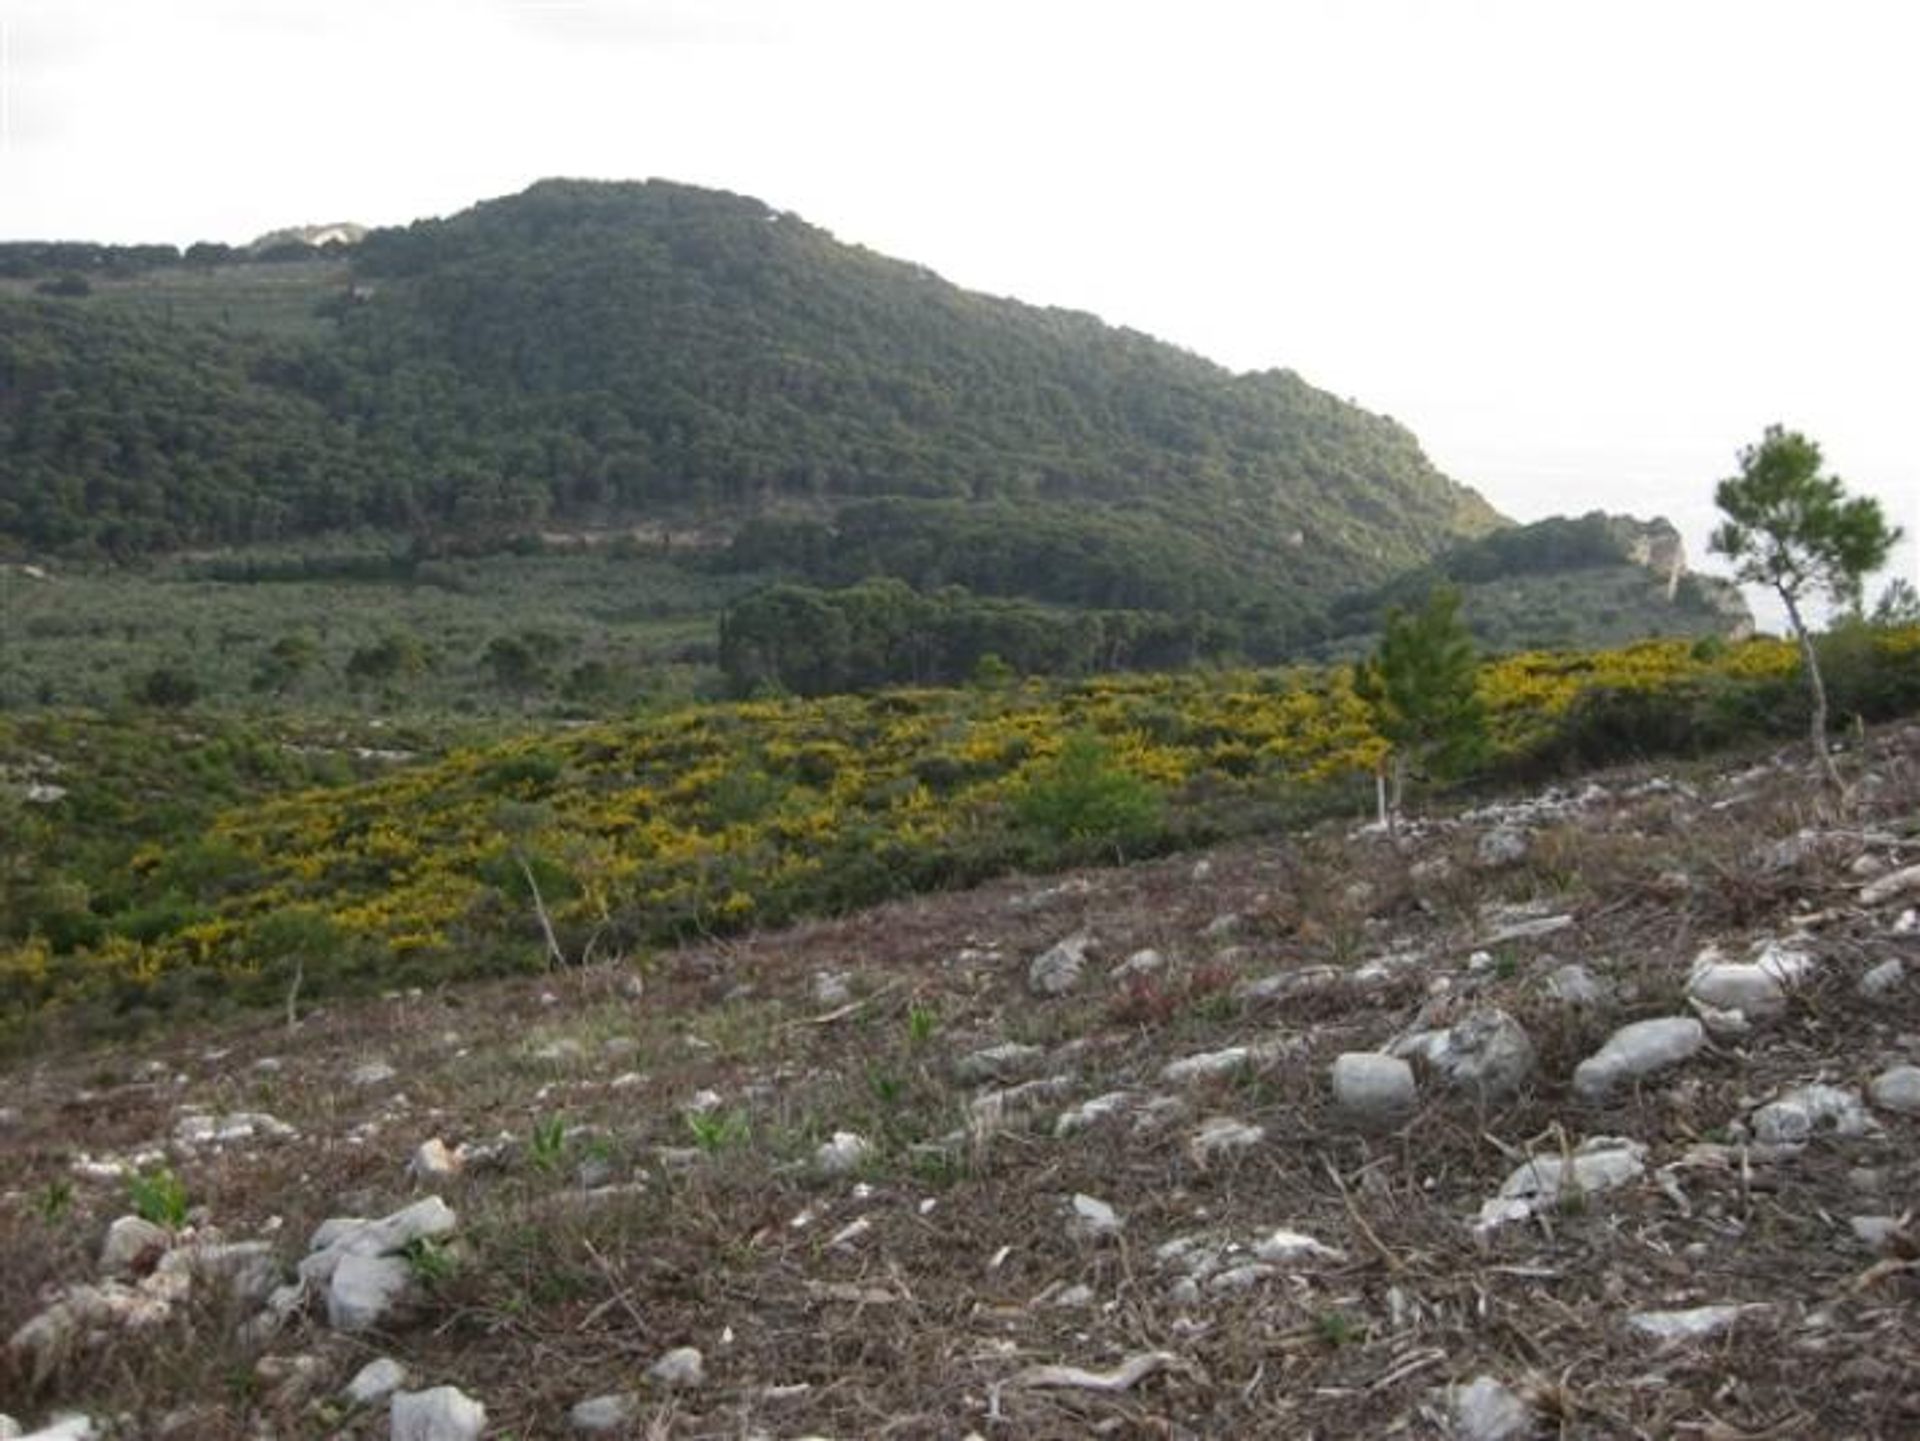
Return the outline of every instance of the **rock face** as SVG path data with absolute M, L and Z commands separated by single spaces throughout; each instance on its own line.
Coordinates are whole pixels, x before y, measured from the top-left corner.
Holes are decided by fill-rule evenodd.
M 419 1392 L 398 1392 L 393 1395 L 390 1408 L 390 1441 L 477 1441 L 485 1429 L 487 1416 L 485 1407 L 455 1387 L 442 1386 Z
M 1343 1112 L 1356 1119 L 1375 1122 L 1397 1119 L 1413 1109 L 1418 1101 L 1413 1069 L 1405 1060 L 1378 1052 L 1348 1052 L 1337 1057 L 1331 1069 L 1331 1079 L 1335 1100 Z
M 1691 1017 L 1664 1017 L 1628 1024 L 1612 1034 L 1599 1051 L 1576 1067 L 1573 1083 L 1576 1093 L 1588 1101 L 1602 1100 L 1617 1088 L 1687 1060 L 1705 1044 L 1705 1031 L 1700 1021 Z

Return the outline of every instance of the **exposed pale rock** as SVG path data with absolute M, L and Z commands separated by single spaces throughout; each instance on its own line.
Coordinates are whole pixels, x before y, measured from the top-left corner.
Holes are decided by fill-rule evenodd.
M 1570 1157 L 1555 1153 L 1537 1153 L 1510 1174 L 1495 1196 L 1483 1204 L 1474 1228 L 1483 1232 L 1523 1219 L 1566 1201 L 1623 1186 L 1644 1174 L 1646 1148 L 1638 1142 L 1617 1137 L 1594 1137 L 1586 1142 Z
M 1028 974 L 1029 988 L 1036 996 L 1049 997 L 1062 995 L 1076 987 L 1081 980 L 1091 939 L 1087 933 L 1078 933 L 1063 940 L 1036 957 L 1030 964 Z
M 390 1441 L 475 1441 L 484 1433 L 487 1417 L 485 1406 L 453 1386 L 440 1386 L 426 1391 L 393 1393 L 390 1405 Z
M 1161 1080 L 1169 1084 L 1188 1084 L 1235 1074 L 1246 1069 L 1253 1059 L 1253 1052 L 1248 1046 L 1234 1046 L 1215 1051 L 1189 1056 L 1164 1065 L 1160 1073 Z
M 1116 1235 L 1124 1228 L 1123 1220 L 1111 1205 L 1094 1197 L 1083 1194 L 1074 1194 L 1069 1204 L 1068 1233 L 1080 1240 L 1103 1240 Z
M 1912 1065 L 1900 1065 L 1888 1069 L 1875 1076 L 1871 1083 L 1869 1093 L 1875 1106 L 1902 1114 L 1920 1114 L 1920 1068 Z
M 329 1280 L 326 1300 L 328 1324 L 338 1331 L 355 1332 L 371 1329 L 382 1323 L 407 1294 L 413 1280 L 409 1263 L 401 1256 L 349 1253 L 340 1258 Z
M 405 1366 L 390 1357 L 381 1357 L 360 1368 L 343 1389 L 342 1394 L 349 1403 L 362 1406 L 377 1404 L 388 1397 L 406 1383 L 409 1375 Z
M 1694 1055 L 1705 1043 L 1705 1031 L 1700 1021 L 1692 1017 L 1664 1017 L 1631 1023 L 1615 1031 L 1595 1054 L 1579 1064 L 1573 1077 L 1574 1090 L 1585 1100 L 1599 1100 L 1624 1083 L 1634 1081 L 1680 1063 Z
M 1862 976 L 1858 984 L 1859 994 L 1868 999 L 1882 998 L 1900 988 L 1906 978 L 1906 970 L 1900 958 L 1892 958 L 1873 967 Z
M 592 1434 L 620 1431 L 634 1424 L 640 1413 L 640 1400 L 636 1393 L 624 1392 L 604 1395 L 581 1401 L 570 1408 L 567 1424 L 575 1431 Z
M 845 972 L 818 971 L 813 974 L 811 991 L 814 1004 L 824 1007 L 839 1007 L 852 1001 L 851 976 Z
M 1160 952 L 1150 948 L 1135 951 L 1112 969 L 1109 976 L 1116 980 L 1124 980 L 1130 977 L 1152 975 L 1164 969 L 1165 961 Z
M 56 1416 L 44 1427 L 23 1436 L 20 1441 L 94 1441 L 105 1434 L 92 1418 L 80 1413 L 67 1413 Z M 17 1429 L 11 1434 L 21 1436 Z M 0 1430 L 0 1435 L 8 1434 Z
M 1534 1418 L 1528 1405 L 1510 1389 L 1494 1377 L 1483 1375 L 1466 1385 L 1452 1389 L 1449 1399 L 1451 1434 L 1455 1441 L 1521 1441 L 1534 1433 Z
M 1043 1047 L 1016 1042 L 1006 1042 L 974 1051 L 959 1058 L 954 1065 L 954 1072 L 957 1079 L 966 1084 L 978 1084 L 989 1081 L 1007 1082 L 1028 1074 L 1039 1067 L 1047 1054 Z
M 431 1182 L 449 1179 L 461 1170 L 461 1160 L 440 1138 L 434 1137 L 422 1143 L 416 1150 L 407 1167 L 408 1173 L 417 1179 Z
M 1533 1073 L 1536 1052 L 1527 1031 L 1507 1013 L 1494 1007 L 1472 1013 L 1444 1031 L 1421 1032 L 1393 1045 L 1391 1054 L 1420 1060 L 1450 1087 L 1475 1090 L 1494 1096 L 1512 1093 Z
M 1770 1308 L 1762 1304 L 1719 1304 L 1679 1310 L 1634 1312 L 1628 1316 L 1627 1323 L 1633 1331 L 1663 1342 L 1671 1342 L 1706 1339 L 1731 1329 L 1743 1316 L 1767 1313 Z
M 1328 990 L 1343 983 L 1346 978 L 1336 966 L 1314 965 L 1277 973 L 1242 982 L 1232 991 L 1235 998 L 1243 1002 L 1264 1002 L 1278 1000 L 1292 995 Z
M 180 1146 L 222 1145 L 257 1139 L 284 1139 L 295 1135 L 294 1128 L 265 1112 L 234 1112 L 217 1114 L 190 1112 L 181 1116 L 175 1126 L 174 1139 Z
M 1485 869 L 1503 868 L 1514 865 L 1525 859 L 1530 848 L 1529 836 L 1524 830 L 1501 824 L 1481 835 L 1476 848 L 1476 864 Z
M 1920 864 L 1915 864 L 1883 876 L 1863 887 L 1859 895 L 1860 902 L 1867 906 L 1876 906 L 1914 894 L 1920 894 Z
M 349 1083 L 357 1087 L 370 1087 L 382 1084 L 395 1078 L 397 1071 L 392 1065 L 383 1060 L 370 1060 L 355 1067 L 348 1075 Z
M 281 1280 L 281 1267 L 272 1245 L 265 1241 L 222 1242 L 203 1241 L 167 1252 L 156 1269 L 161 1275 L 176 1274 L 219 1287 L 240 1304 L 259 1304 L 267 1300 Z
M 1061 1113 L 1055 1122 L 1055 1136 L 1061 1138 L 1070 1136 L 1106 1120 L 1120 1115 L 1132 1107 L 1135 1098 L 1132 1092 L 1116 1091 L 1092 1098 Z
M 1231 1117 L 1217 1116 L 1206 1120 L 1188 1143 L 1189 1154 L 1197 1165 L 1205 1166 L 1216 1159 L 1250 1149 L 1264 1140 L 1266 1132 L 1263 1127 L 1251 1125 Z
M 171 1244 L 171 1235 L 166 1229 L 139 1216 L 127 1215 L 118 1218 L 111 1223 L 104 1239 L 99 1264 L 100 1273 L 109 1277 L 119 1277 L 150 1268 Z
M 1058 1291 L 1049 1298 L 1048 1303 L 1056 1308 L 1067 1309 L 1081 1308 L 1091 1305 L 1095 1299 L 1095 1293 L 1090 1285 L 1078 1283 Z
M 1253 1247 L 1254 1253 L 1259 1260 L 1274 1265 L 1295 1265 L 1308 1261 L 1340 1261 L 1345 1259 L 1344 1253 L 1319 1241 L 1311 1236 L 1284 1228 L 1279 1228 L 1258 1240 Z
M 819 1146 L 815 1153 L 815 1166 L 821 1173 L 831 1176 L 846 1175 L 858 1169 L 872 1153 L 872 1144 L 856 1132 L 836 1131 L 830 1139 Z
M 381 1219 L 331 1218 L 317 1227 L 309 1243 L 309 1254 L 298 1267 L 304 1280 L 321 1281 L 329 1279 L 341 1258 L 347 1255 L 378 1256 L 398 1252 L 417 1241 L 442 1237 L 457 1229 L 457 1215 L 437 1196 L 429 1196 Z
M 1548 994 L 1567 1005 L 1575 1007 L 1595 1007 L 1603 1004 L 1609 999 L 1610 989 L 1588 967 L 1579 963 L 1568 963 L 1559 967 L 1548 977 L 1547 986 Z
M 1793 1089 L 1754 1111 L 1751 1121 L 1754 1137 L 1761 1143 L 1771 1145 L 1798 1145 L 1821 1133 L 1849 1137 L 1867 1134 L 1877 1129 L 1855 1090 L 1817 1083 Z
M 1886 1215 L 1857 1215 L 1849 1218 L 1849 1227 L 1855 1238 L 1873 1250 L 1879 1251 L 1888 1249 L 1891 1243 L 1902 1235 L 1903 1227 L 1900 1218 Z
M 1066 1095 L 1074 1088 L 1072 1075 L 1062 1074 L 1038 1079 L 1007 1088 L 990 1090 L 975 1096 L 968 1104 L 970 1124 L 976 1134 L 992 1133 L 1014 1119 Z
M 658 1385 L 674 1388 L 691 1388 L 701 1386 L 705 1381 L 704 1358 L 698 1349 L 691 1347 L 677 1347 L 665 1353 L 648 1368 L 647 1377 Z
M 1491 946 L 1540 939 L 1570 929 L 1575 923 L 1572 915 L 1562 913 L 1515 921 L 1499 927 L 1483 936 L 1484 943 Z
M 1331 1068 L 1331 1079 L 1335 1100 L 1342 1110 L 1355 1117 L 1372 1120 L 1399 1116 L 1413 1109 L 1417 1102 L 1417 1091 L 1412 1067 L 1405 1060 L 1379 1052 L 1346 1052 L 1337 1057 Z

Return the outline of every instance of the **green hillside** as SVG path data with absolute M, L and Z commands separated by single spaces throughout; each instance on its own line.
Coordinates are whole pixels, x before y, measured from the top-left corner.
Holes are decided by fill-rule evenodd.
M 482 541 L 541 526 L 592 527 L 662 519 L 732 528 L 754 516 L 873 528 L 841 506 L 884 496 L 924 503 L 893 514 L 882 569 L 980 526 L 956 506 L 1035 517 L 1086 575 L 1054 583 L 1095 591 L 1115 572 L 1205 575 L 1211 594 L 1300 625 L 1336 592 L 1383 579 L 1499 522 L 1480 496 L 1437 473 L 1404 428 L 1333 398 L 1286 371 L 1237 376 L 1195 355 L 1091 317 L 967 293 L 922 268 L 841 244 L 824 231 L 753 200 L 679 185 L 550 181 L 452 217 L 371 233 L 360 245 L 301 262 L 202 252 L 194 264 L 161 248 L 0 246 L 0 537 L 17 552 L 117 555 L 293 538 L 359 526 Z M 1016 575 L 984 584 L 991 593 L 1037 594 Z
M 1356 653 L 1370 644 L 1386 610 L 1419 606 L 1433 586 L 1445 583 L 1461 590 L 1463 615 L 1483 648 L 1502 651 L 1583 645 L 1616 646 L 1646 636 L 1738 638 L 1752 632 L 1752 617 L 1736 586 L 1727 580 L 1689 572 L 1680 535 L 1669 522 L 1592 513 L 1504 528 L 1451 546 L 1430 561 L 1378 586 L 1355 591 L 1334 602 L 1327 623 L 1332 638 L 1315 648 L 1322 655 Z

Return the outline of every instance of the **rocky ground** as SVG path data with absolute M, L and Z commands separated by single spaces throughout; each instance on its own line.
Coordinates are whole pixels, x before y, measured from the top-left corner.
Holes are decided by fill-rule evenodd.
M 33 1435 L 198 1437 L 1009 1436 L 1887 1437 L 1920 1434 L 1920 1227 L 1913 1224 L 1920 1137 L 1920 726 L 1882 732 L 1847 760 L 1857 793 L 1837 820 L 1784 760 L 1604 774 L 1573 790 L 1497 801 L 1389 836 L 1340 826 L 1117 870 L 1013 882 L 611 967 L 387 1000 L 14 1067 L 0 1096 L 0 1407 Z

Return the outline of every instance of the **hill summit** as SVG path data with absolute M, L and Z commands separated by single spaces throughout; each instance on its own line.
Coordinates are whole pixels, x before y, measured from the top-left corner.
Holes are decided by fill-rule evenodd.
M 1111 554 L 1115 529 L 1149 532 L 1176 565 L 1201 567 L 1225 592 L 1290 613 L 1391 574 L 1501 523 L 1483 497 L 1436 471 L 1405 428 L 1318 390 L 1288 370 L 1237 375 L 1190 352 L 1082 314 L 968 293 L 921 267 L 838 242 L 826 231 L 754 199 L 679 184 L 551 180 L 450 217 L 367 233 L 358 245 L 306 261 L 280 247 L 213 272 L 235 303 L 151 304 L 204 249 L 1 246 L 0 442 L 14 459 L 0 483 L 0 533 L 22 548 L 124 553 L 297 536 L 358 525 L 467 533 L 693 516 L 728 530 L 750 517 L 796 513 L 829 519 L 852 500 L 1054 507 L 1073 520 L 1066 548 Z M 47 266 L 79 263 L 94 282 L 35 295 Z M 255 326 L 248 298 L 265 272 L 276 278 L 272 324 Z M 312 324 L 286 325 L 286 294 L 308 287 Z

